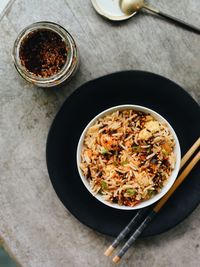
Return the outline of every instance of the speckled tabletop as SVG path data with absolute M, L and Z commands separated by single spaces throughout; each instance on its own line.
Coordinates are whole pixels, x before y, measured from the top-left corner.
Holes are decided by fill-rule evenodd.
M 21 266 L 28 267 L 57 267 L 112 266 L 111 260 L 103 256 L 103 252 L 113 239 L 97 233 L 83 225 L 68 212 L 58 199 L 53 189 L 48 176 L 45 158 L 45 148 L 48 131 L 54 117 L 64 101 L 76 88 L 84 82 L 111 72 L 128 69 L 138 69 L 154 72 L 165 76 L 175 81 L 183 87 L 194 97 L 196 101 L 200 103 L 200 36 L 182 29 L 157 17 L 146 14 L 141 14 L 128 21 L 120 23 L 112 23 L 105 20 L 95 13 L 89 0 L 82 1 L 78 0 L 16 0 L 11 3 L 0 21 L 0 208 L 0 236 L 6 247 Z M 61 24 L 71 32 L 77 42 L 81 57 L 81 64 L 76 76 L 68 85 L 56 90 L 45 90 L 36 88 L 28 84 L 19 77 L 12 64 L 11 53 L 13 43 L 19 31 L 29 24 L 41 20 L 50 20 Z M 200 256 L 200 207 L 198 207 L 186 220 L 170 231 L 158 236 L 138 241 L 135 247 L 130 249 L 120 266 L 160 267 L 175 266 L 193 267 L 199 266 Z M 200 27 L 200 0 L 169 1 L 161 0 L 151 2 L 167 11 Z

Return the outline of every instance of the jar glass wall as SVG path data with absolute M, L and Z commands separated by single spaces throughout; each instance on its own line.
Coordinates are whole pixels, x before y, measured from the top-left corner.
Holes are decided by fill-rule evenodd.
M 76 44 L 73 38 L 69 32 L 61 26 L 55 23 L 51 22 L 43 21 L 45 22 L 39 22 L 32 24 L 24 29 L 18 36 L 14 44 L 13 51 L 13 58 L 14 64 L 19 74 L 27 81 L 37 86 L 42 87 L 51 87 L 59 85 L 68 80 L 72 77 L 76 70 L 78 66 L 79 60 L 78 52 Z M 58 38 L 65 44 L 67 53 L 66 54 L 65 60 L 62 67 L 57 72 L 45 77 L 38 75 L 31 71 L 24 65 L 20 54 L 20 50 L 22 47 L 24 42 L 32 35 L 36 33 L 46 32 L 44 31 L 53 33 L 55 35 L 59 36 Z M 58 54 L 56 50 L 55 56 L 50 50 L 49 55 L 52 60 L 52 53 L 54 57 Z M 38 57 L 37 50 L 33 56 Z M 59 62 L 55 58 L 53 62 Z M 48 62 L 48 58 L 45 58 L 46 62 Z M 34 48 L 32 51 L 34 52 Z M 30 49 L 30 43 L 29 46 Z

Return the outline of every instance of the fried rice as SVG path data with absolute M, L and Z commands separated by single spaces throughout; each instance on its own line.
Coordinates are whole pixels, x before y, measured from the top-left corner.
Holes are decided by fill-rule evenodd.
M 174 153 L 175 143 L 174 139 L 167 125 L 156 120 L 152 115 L 131 109 L 129 110 L 116 111 L 98 119 L 86 132 L 81 153 L 81 160 L 80 167 L 83 174 L 87 179 L 94 194 L 101 194 L 103 199 L 111 203 L 115 203 L 119 205 L 134 206 L 143 201 L 151 198 L 160 191 L 167 182 L 175 166 L 175 157 Z

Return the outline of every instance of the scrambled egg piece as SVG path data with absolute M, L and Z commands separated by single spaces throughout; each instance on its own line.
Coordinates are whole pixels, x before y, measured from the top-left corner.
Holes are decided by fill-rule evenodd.
M 157 132 L 158 130 L 159 132 L 159 123 L 156 121 L 150 121 L 146 123 L 145 124 L 145 128 L 153 133 Z
M 153 118 L 151 115 L 147 115 L 146 117 L 146 121 L 150 121 L 154 119 Z
M 145 123 L 144 127 L 146 128 L 142 130 L 141 130 L 139 134 L 139 139 L 144 140 L 148 140 L 155 132 L 159 131 L 159 123 L 156 121 L 147 121 L 149 122 Z
M 140 173 L 136 173 L 135 171 L 135 178 L 137 183 L 143 187 L 149 186 L 151 184 L 151 180 L 145 172 Z
M 105 175 L 109 177 L 111 175 L 115 172 L 114 166 L 110 165 L 108 165 L 104 167 Z
M 94 125 L 90 127 L 87 132 L 88 135 L 91 135 L 95 133 L 98 133 L 99 127 L 98 125 Z
M 148 129 L 144 129 L 140 131 L 139 134 L 138 138 L 142 140 L 148 140 L 152 135 L 152 133 L 148 131 L 146 130 Z

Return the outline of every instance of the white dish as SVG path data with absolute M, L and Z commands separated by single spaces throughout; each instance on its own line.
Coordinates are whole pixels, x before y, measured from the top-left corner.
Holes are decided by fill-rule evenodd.
M 122 12 L 120 8 L 120 3 L 119 5 L 120 0 L 91 0 L 92 3 L 94 8 L 97 12 L 97 13 L 106 18 L 113 21 L 120 21 L 125 20 L 130 18 L 136 14 L 136 12 L 130 15 L 128 15 Z
M 178 174 L 180 166 L 181 156 L 180 145 L 177 137 L 175 132 L 172 127 L 166 119 L 156 112 L 148 108 L 141 106 L 129 104 L 125 105 L 122 105 L 113 107 L 106 110 L 102 112 L 92 119 L 85 128 L 80 137 L 77 149 L 77 165 L 79 174 L 82 181 L 85 186 L 90 193 L 97 199 L 104 204 L 110 207 L 119 209 L 124 210 L 134 210 L 146 207 L 151 205 L 157 201 L 165 195 L 169 190 L 172 186 Z M 145 113 L 149 113 L 150 114 L 159 121 L 162 122 L 166 123 L 175 141 L 175 147 L 174 151 L 176 159 L 175 167 L 165 186 L 161 189 L 161 191 L 150 199 L 142 202 L 133 207 L 125 206 L 121 206 L 117 204 L 111 203 L 103 199 L 100 194 L 94 195 L 88 182 L 86 178 L 83 174 L 79 166 L 80 166 L 81 158 L 81 153 L 85 135 L 87 131 L 95 122 L 95 121 L 101 117 L 118 110 L 126 110 L 128 109 L 132 109 L 137 111 L 141 111 Z

